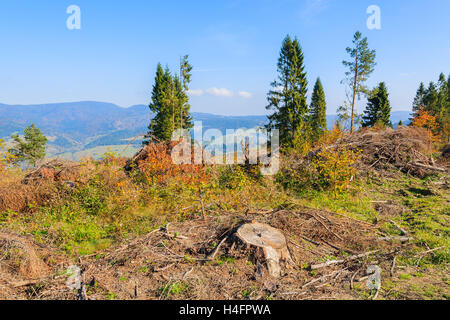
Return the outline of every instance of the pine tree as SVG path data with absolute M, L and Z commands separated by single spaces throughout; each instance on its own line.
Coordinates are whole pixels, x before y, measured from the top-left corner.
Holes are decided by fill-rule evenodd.
M 38 127 L 33 124 L 32 125 L 24 129 L 24 140 L 16 134 L 11 136 L 15 144 L 12 148 L 8 150 L 13 156 L 14 162 L 18 163 L 23 162 L 28 162 L 34 167 L 36 166 L 37 162 L 45 157 L 46 153 L 45 151 L 48 140 Z
M 192 119 L 189 114 L 190 106 L 188 103 L 188 99 L 187 92 L 189 90 L 188 86 L 191 82 L 192 70 L 193 69 L 188 60 L 189 56 L 185 55 L 180 61 L 180 78 L 181 90 L 179 99 L 180 103 L 179 110 L 180 108 L 180 128 L 192 128 Z
M 303 53 L 299 43 L 297 39 L 292 40 L 289 35 L 283 40 L 277 67 L 278 75 L 278 79 L 271 84 L 272 88 L 268 95 L 268 99 L 269 105 L 265 108 L 274 110 L 273 114 L 268 117 L 269 120 L 268 129 L 280 129 L 280 142 L 285 148 L 294 147 L 296 139 L 301 143 L 306 140 L 307 132 L 307 127 L 308 107 L 306 98 L 307 90 L 307 84 Z
M 327 129 L 326 112 L 326 106 L 325 95 L 322 84 L 319 77 L 316 81 L 313 91 L 311 104 L 310 109 L 311 115 L 310 115 L 312 131 L 313 137 L 316 142 L 324 133 Z
M 350 125 L 350 130 L 352 134 L 354 130 L 354 121 L 356 113 L 355 103 L 356 105 L 356 96 L 360 96 L 361 93 L 366 93 L 368 89 L 363 85 L 373 71 L 376 64 L 375 62 L 376 52 L 375 50 L 370 50 L 368 46 L 367 38 L 362 38 L 362 34 L 358 31 L 354 36 L 352 48 L 348 47 L 346 50 L 352 60 L 350 61 L 343 61 L 343 64 L 350 70 L 346 72 L 346 81 L 351 89 L 352 95 Z
M 389 96 L 384 82 L 381 82 L 378 87 L 373 90 L 370 95 L 368 100 L 368 104 L 364 113 L 363 120 L 363 127 L 369 127 L 374 126 L 377 122 L 385 126 L 392 126 L 390 119 L 391 108 L 389 100 Z

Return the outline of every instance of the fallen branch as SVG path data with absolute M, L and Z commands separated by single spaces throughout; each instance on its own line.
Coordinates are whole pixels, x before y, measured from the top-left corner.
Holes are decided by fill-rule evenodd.
M 208 258 L 208 259 L 213 260 L 218 252 L 220 248 L 223 244 L 228 238 L 229 237 L 226 237 L 222 239 L 222 240 L 211 255 Z
M 356 276 L 360 271 L 361 269 L 360 267 L 352 276 L 350 280 L 350 289 L 353 290 L 354 286 L 353 284 Z
M 185 280 L 187 276 L 191 273 L 193 273 L 191 272 L 195 269 L 194 268 L 193 266 L 191 269 L 184 274 L 182 280 Z
M 331 273 L 323 276 L 319 278 L 313 280 L 307 283 L 302 286 L 302 289 L 313 284 L 317 282 L 322 281 L 327 278 L 332 277 L 338 275 L 344 271 L 345 271 L 349 268 L 343 268 L 345 269 L 338 270 Z
M 396 261 L 397 256 L 394 256 L 393 258 L 392 265 L 390 270 L 390 274 L 391 278 L 393 276 L 395 271 Z
M 394 221 L 392 220 L 390 220 L 390 223 L 394 225 L 402 234 L 403 236 L 407 236 L 408 234 L 409 233 L 405 230 Z
M 445 246 L 442 246 L 440 247 L 428 250 L 424 252 L 418 254 L 414 257 L 422 257 L 427 254 L 430 253 L 431 253 L 438 250 L 445 248 Z
M 165 230 L 166 234 L 169 238 L 171 238 L 176 239 L 174 238 L 184 239 L 186 240 L 190 238 L 177 234 L 179 233 L 177 233 L 171 234 L 169 231 L 169 227 L 170 223 L 168 223 L 164 229 L 159 229 L 161 230 Z
M 402 236 L 395 237 L 393 236 L 387 236 L 389 237 L 379 238 L 379 240 L 386 241 L 392 241 L 397 240 L 403 242 L 407 242 L 413 240 L 413 238 L 412 237 Z
M 302 235 L 301 238 L 317 246 L 318 246 L 320 245 L 321 244 L 308 238 Z
M 161 272 L 166 270 L 170 268 L 175 265 L 175 263 L 171 263 L 173 264 L 170 264 L 162 268 L 155 268 L 154 271 L 157 272 Z
M 313 270 L 315 270 L 326 267 L 336 264 L 340 264 L 351 261 L 361 258 L 366 257 L 370 255 L 380 251 L 381 250 L 374 250 L 376 251 L 372 251 L 365 253 L 361 254 L 352 256 L 346 259 L 338 260 L 334 260 L 328 261 L 324 263 L 313 265 L 311 265 L 310 269 Z
M 409 163 L 410 166 L 412 166 L 416 167 L 433 171 L 444 172 L 446 172 L 446 169 L 440 167 L 427 165 L 419 163 Z
M 380 289 L 381 288 L 377 288 L 376 292 L 372 299 L 372 300 L 376 300 L 378 296 Z
M 344 241 L 341 237 L 328 228 L 321 220 L 314 215 L 315 214 L 305 213 L 308 215 L 312 217 L 318 222 L 329 232 L 342 241 Z
M 24 281 L 13 283 L 10 284 L 15 288 L 23 287 L 36 284 L 40 282 L 42 280 L 32 280 L 28 281 Z

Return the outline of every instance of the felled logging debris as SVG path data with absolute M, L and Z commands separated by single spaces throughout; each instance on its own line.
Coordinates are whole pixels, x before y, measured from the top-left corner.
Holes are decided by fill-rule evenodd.
M 70 299 L 71 294 L 65 285 L 66 277 L 56 276 L 68 265 L 68 261 L 66 257 L 49 247 L 34 241 L 32 237 L 28 237 L 11 233 L 0 232 L 0 299 L 16 299 L 20 300 L 27 299 Z
M 338 145 L 342 145 L 354 151 L 361 151 L 361 157 L 356 163 L 356 167 L 363 172 L 374 171 L 383 171 L 393 169 L 421 177 L 433 172 L 447 172 L 446 168 L 436 165 L 429 153 L 430 146 L 427 133 L 424 128 L 402 126 L 395 130 L 390 128 L 379 130 L 371 128 L 364 128 L 353 134 L 345 136 L 337 141 L 335 145 L 328 146 L 325 148 L 332 148 Z M 318 155 L 322 149 L 322 147 L 308 154 L 308 158 L 312 158 Z
M 161 162 L 170 162 L 175 165 L 178 164 L 195 164 L 199 158 L 202 163 L 202 161 L 204 154 L 197 154 L 205 151 L 200 148 L 196 148 L 187 141 L 183 139 L 178 141 L 164 142 L 157 141 L 150 143 L 137 152 L 132 158 L 128 160 L 124 168 L 128 172 L 137 169 L 141 170 L 150 162 L 156 161 Z
M 37 207 L 56 199 L 61 195 L 61 190 L 66 190 L 73 189 L 76 185 L 86 183 L 91 177 L 91 173 L 95 166 L 88 162 L 78 163 L 70 161 L 56 159 L 44 163 L 35 169 L 26 174 L 23 179 L 19 177 L 5 183 L 0 186 L 0 212 L 10 210 L 16 212 L 21 212 L 29 210 L 31 205 Z
M 72 266 L 65 256 L 22 236 L 0 234 L 0 252 L 9 252 L 7 258 L 0 256 L 0 297 L 23 299 L 44 299 L 101 300 L 112 296 L 116 299 L 244 299 L 266 299 L 270 297 L 278 299 L 357 299 L 359 294 L 347 288 L 355 282 L 361 282 L 369 276 L 367 269 L 375 264 L 385 271 L 395 272 L 395 260 L 406 246 L 401 243 L 386 242 L 377 236 L 377 225 L 359 221 L 327 211 L 304 208 L 295 211 L 276 210 L 269 214 L 224 213 L 219 217 L 203 218 L 168 224 L 164 227 L 111 248 L 100 254 L 80 258 L 77 266 Z M 66 271 L 73 267 L 80 271 L 76 291 L 67 282 L 69 276 Z M 15 265 L 13 261 L 22 261 L 23 266 Z M 433 251 L 429 250 L 422 253 L 419 258 Z M 28 263 L 34 272 L 26 271 Z M 277 259 L 280 264 L 274 265 Z
M 149 234 L 135 239 L 119 247 L 109 250 L 102 259 L 89 259 L 83 266 L 86 283 L 96 282 L 97 289 L 88 291 L 88 299 L 100 299 L 108 292 L 114 292 L 118 299 L 243 299 L 242 292 L 254 287 L 250 294 L 255 299 L 271 296 L 281 299 L 314 299 L 324 295 L 351 298 L 346 288 L 354 272 L 364 267 L 369 255 L 375 256 L 378 261 L 389 259 L 377 254 L 380 248 L 388 250 L 396 245 L 377 240 L 374 233 L 375 226 L 343 217 L 333 213 L 310 209 L 295 211 L 280 210 L 269 214 L 251 214 L 223 213 L 220 217 L 185 221 L 168 225 Z M 318 269 L 319 275 L 312 275 L 305 266 L 319 264 L 331 256 L 343 257 Z M 342 252 L 354 253 L 350 256 L 341 256 Z M 321 276 L 332 271 L 334 277 Z
M 70 182 L 75 183 L 80 182 L 80 183 L 85 181 L 87 176 L 86 174 L 86 170 L 89 170 L 85 164 L 84 165 L 76 162 L 65 160 L 56 159 L 46 162 L 34 170 L 33 170 L 26 175 L 22 182 L 25 184 L 37 184 L 43 181 L 48 181 L 66 183 Z

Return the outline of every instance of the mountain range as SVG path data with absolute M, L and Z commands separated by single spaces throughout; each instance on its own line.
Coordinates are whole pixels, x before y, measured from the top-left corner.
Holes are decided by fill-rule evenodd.
M 78 102 L 31 105 L 12 105 L 0 104 L 0 138 L 8 140 L 11 135 L 15 133 L 21 134 L 25 127 L 34 123 L 49 138 L 48 155 L 52 157 L 56 156 L 78 160 L 82 156 L 92 155 L 96 156 L 110 147 L 113 151 L 124 150 L 123 146 L 128 146 L 126 156 L 135 153 L 142 141 L 140 137 L 146 132 L 151 119 L 151 115 L 148 106 L 142 105 L 135 105 L 128 108 L 123 108 L 111 103 L 88 101 Z M 202 121 L 204 130 L 212 128 L 218 129 L 225 134 L 226 129 L 251 128 L 264 125 L 267 121 L 267 117 L 263 115 L 259 116 L 225 116 L 196 112 L 192 113 L 194 121 Z M 407 111 L 392 112 L 391 119 L 395 125 L 400 121 L 407 123 L 411 113 Z M 332 126 L 336 119 L 336 115 L 328 115 L 327 119 L 328 125 Z

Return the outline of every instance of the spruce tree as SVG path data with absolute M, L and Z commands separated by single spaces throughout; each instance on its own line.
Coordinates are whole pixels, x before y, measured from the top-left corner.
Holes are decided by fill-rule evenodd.
M 373 127 L 377 122 L 385 126 L 392 126 L 390 119 L 391 109 L 388 92 L 384 82 L 381 82 L 378 87 L 373 90 L 370 95 L 368 100 L 368 104 L 364 113 L 363 120 L 363 127 Z
M 307 93 L 307 83 L 303 53 L 299 43 L 297 39 L 292 40 L 289 35 L 283 41 L 277 65 L 278 77 L 271 85 L 272 87 L 268 95 L 269 106 L 265 107 L 269 110 L 273 110 L 273 114 L 268 117 L 269 120 L 268 129 L 280 129 L 280 142 L 285 148 L 294 147 L 296 139 L 302 142 L 306 139 L 307 131 L 308 106 L 306 97 Z
M 431 115 L 436 116 L 439 112 L 439 94 L 435 84 L 436 83 L 430 82 L 427 92 L 423 100 L 423 103 L 425 111 L 428 111 Z
M 367 38 L 362 38 L 362 35 L 359 31 L 355 33 L 353 41 L 353 47 L 347 47 L 346 50 L 352 60 L 348 61 L 343 61 L 343 64 L 349 69 L 346 73 L 346 81 L 350 88 L 352 93 L 350 127 L 350 131 L 354 132 L 354 125 L 356 114 L 356 97 L 359 97 L 361 93 L 366 93 L 367 89 L 364 85 L 371 73 L 374 72 L 376 52 L 375 50 L 370 50 L 368 46 Z
M 423 105 L 424 97 L 426 96 L 427 90 L 426 90 L 423 82 L 421 82 L 419 88 L 416 93 L 413 104 L 413 111 L 414 113 L 418 112 L 422 105 Z
M 438 113 L 436 114 L 438 122 L 441 128 L 443 127 L 445 115 L 448 113 L 448 109 L 450 108 L 449 104 L 448 95 L 448 84 L 444 74 L 442 72 L 439 77 L 438 84 L 438 100 L 437 111 Z
M 316 141 L 322 136 L 327 129 L 326 112 L 326 106 L 325 95 L 322 84 L 319 77 L 316 81 L 313 91 L 310 109 L 311 115 L 310 117 L 312 130 L 313 138 Z
M 170 119 L 171 117 L 171 113 L 167 105 L 164 100 L 165 94 L 169 87 L 171 81 L 169 73 L 168 75 L 168 70 L 164 71 L 160 63 L 158 63 L 156 73 L 154 86 L 153 86 L 151 102 L 149 106 L 151 111 L 154 116 L 150 124 L 149 129 L 149 133 L 158 139 L 162 140 L 166 140 L 167 136 L 167 133 L 171 131 L 171 123 Z M 148 144 L 148 141 L 143 142 Z
M 447 81 L 448 96 L 448 100 L 450 101 L 450 74 Z
M 163 71 L 161 64 L 158 64 L 152 94 L 152 99 L 149 107 L 154 116 L 149 127 L 149 134 L 147 138 L 151 138 L 151 136 L 163 141 L 170 141 L 175 130 L 182 128 L 187 129 L 192 128 L 192 119 L 190 113 L 189 99 L 187 93 L 187 86 L 190 81 L 190 73 L 192 68 L 187 62 L 187 55 L 185 58 L 185 64 L 181 66 L 180 70 L 183 74 L 179 77 L 178 75 L 172 75 L 167 66 Z M 145 140 L 143 144 L 148 144 L 149 140 Z
M 446 116 L 450 116 L 450 74 L 447 81 L 447 106 L 445 112 Z
M 442 140 L 448 143 L 450 140 L 450 74 L 446 82 L 444 74 L 441 74 L 440 79 L 440 85 L 439 100 L 440 112 L 438 120 L 440 126 L 440 130 L 442 134 Z

